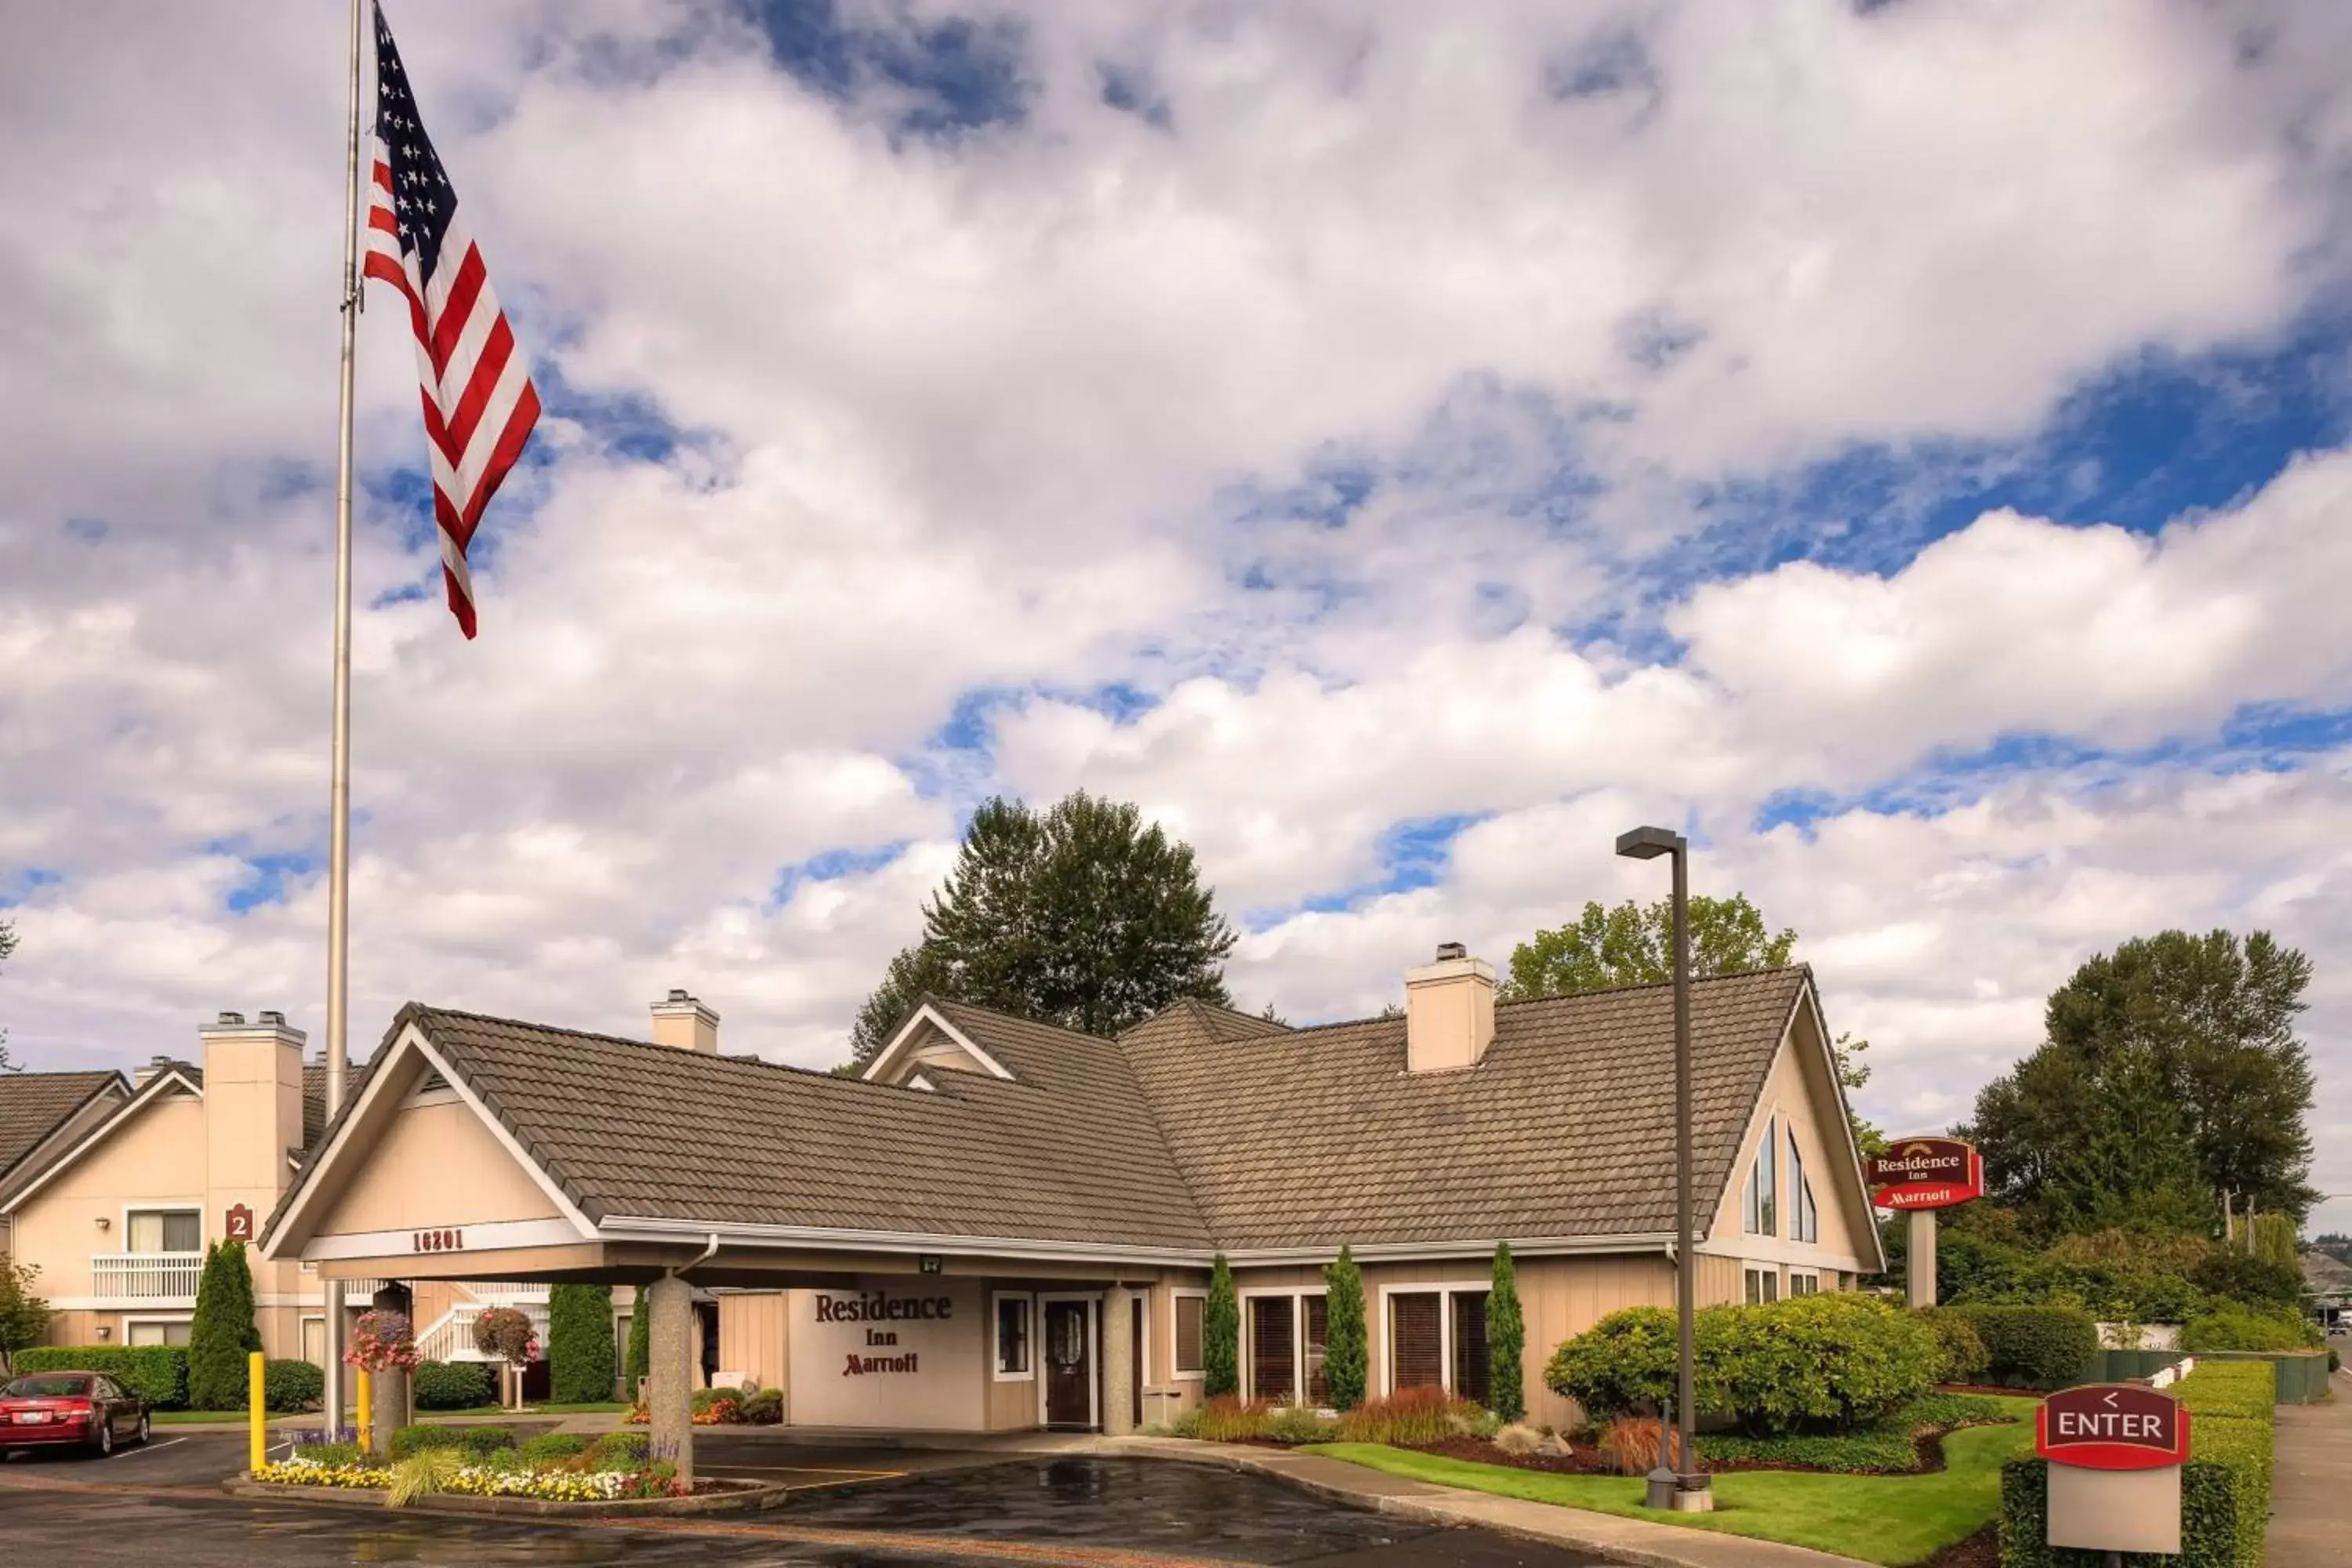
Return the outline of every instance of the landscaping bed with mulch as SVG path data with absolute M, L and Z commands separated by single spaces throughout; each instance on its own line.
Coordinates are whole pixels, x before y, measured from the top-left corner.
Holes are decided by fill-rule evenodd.
M 1976 1532 L 1940 1550 L 1918 1564 L 1916 1568 L 2000 1568 L 1999 1527 L 1997 1521 L 1986 1525 Z

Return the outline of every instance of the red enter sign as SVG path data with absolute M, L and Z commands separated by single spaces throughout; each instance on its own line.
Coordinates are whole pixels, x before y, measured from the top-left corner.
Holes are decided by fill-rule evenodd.
M 2082 1468 L 2110 1470 L 2148 1469 L 2181 1465 L 2189 1455 L 2189 1413 L 2168 1394 L 2137 1384 L 2090 1384 L 2050 1394 L 2037 1413 L 2036 1452 L 2049 1461 Z

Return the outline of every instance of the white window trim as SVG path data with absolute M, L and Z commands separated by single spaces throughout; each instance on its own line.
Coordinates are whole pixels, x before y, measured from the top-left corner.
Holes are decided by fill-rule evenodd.
M 1292 1299 L 1293 1365 L 1290 1403 L 1305 1409 L 1305 1363 L 1306 1352 L 1304 1300 L 1310 1297 L 1328 1298 L 1328 1288 L 1266 1286 L 1237 1290 L 1237 1300 L 1241 1304 L 1240 1383 L 1244 1400 L 1265 1397 L 1255 1389 L 1254 1361 L 1247 1344 L 1249 1318 L 1247 1302 L 1255 1298 L 1286 1297 Z
M 1750 1303 L 1747 1297 L 1748 1275 L 1752 1274 L 1772 1279 L 1776 1294 L 1769 1300 L 1774 1301 L 1788 1300 L 1787 1268 L 1774 1260 L 1750 1260 L 1744 1262 L 1740 1304 L 1766 1304 L 1766 1299 L 1759 1294 L 1757 1302 Z
M 1060 1301 L 1078 1301 L 1087 1305 L 1088 1428 L 1100 1427 L 1101 1363 L 1100 1293 L 1086 1291 L 1038 1292 L 1035 1298 L 1035 1321 L 1037 1328 L 1032 1364 L 1043 1359 L 1045 1349 L 1044 1323 L 1047 1303 Z M 1037 1424 L 1042 1427 L 1047 1426 L 1047 1395 L 1049 1380 L 1042 1375 L 1042 1369 L 1034 1380 L 1037 1392 Z
M 1441 1300 L 1441 1387 L 1454 1393 L 1454 1335 L 1453 1297 L 1458 1294 L 1491 1292 L 1492 1276 L 1471 1281 L 1428 1282 L 1383 1284 L 1379 1287 L 1380 1371 L 1379 1392 L 1383 1397 L 1393 1393 L 1394 1345 L 1389 1300 L 1392 1294 L 1440 1294 Z
M 1167 1335 L 1169 1382 L 1202 1382 L 1205 1377 L 1205 1347 L 1206 1336 L 1205 1304 L 1209 1292 L 1203 1288 L 1172 1287 L 1169 1289 L 1170 1306 Z M 1202 1302 L 1202 1367 L 1187 1371 L 1179 1369 L 1177 1363 L 1177 1300 L 1185 1298 L 1200 1299 Z
M 1801 1279 L 1811 1281 L 1811 1289 L 1806 1294 L 1821 1293 L 1822 1289 L 1820 1271 L 1810 1269 L 1792 1269 L 1788 1274 L 1789 1295 L 1791 1299 L 1800 1294 L 1795 1289 L 1796 1282 Z
M 121 1320 L 121 1347 L 127 1349 L 132 1345 L 131 1330 L 134 1324 L 192 1324 L 194 1316 L 191 1312 L 123 1313 Z
M 210 1240 L 203 1200 L 181 1197 L 166 1199 L 142 1199 L 127 1201 L 121 1205 L 117 1222 L 119 1226 L 117 1254 L 121 1256 L 193 1256 L 189 1253 L 132 1254 L 130 1249 L 130 1217 L 134 1213 L 194 1213 L 199 1219 L 199 1240 L 195 1254 L 203 1253 Z
M 990 1295 L 989 1331 L 989 1353 L 993 1383 L 1017 1383 L 1035 1381 L 1039 1356 L 1039 1313 L 1035 1293 L 1024 1291 L 992 1291 Z M 1013 1373 L 1002 1370 L 999 1345 L 1001 1302 L 1016 1300 L 1025 1305 L 1027 1316 L 1024 1342 L 1028 1352 L 1026 1370 Z

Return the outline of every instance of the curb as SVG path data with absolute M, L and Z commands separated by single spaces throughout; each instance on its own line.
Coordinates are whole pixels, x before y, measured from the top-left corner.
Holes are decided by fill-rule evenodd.
M 251 1481 L 241 1473 L 222 1482 L 222 1490 L 246 1500 L 305 1505 L 465 1515 L 587 1521 L 606 1519 L 769 1511 L 785 1504 L 789 1489 L 780 1482 L 748 1482 L 734 1490 L 700 1497 L 622 1500 L 569 1502 L 515 1497 L 483 1497 L 436 1492 L 417 1498 L 404 1510 L 387 1510 L 383 1489 L 289 1486 Z

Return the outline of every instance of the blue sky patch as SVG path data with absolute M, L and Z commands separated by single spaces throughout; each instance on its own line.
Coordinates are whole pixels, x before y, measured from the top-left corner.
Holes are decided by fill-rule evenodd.
M 320 864 L 318 858 L 306 852 L 244 856 L 247 872 L 245 879 L 224 898 L 224 905 L 230 912 L 241 914 L 261 905 L 286 902 L 289 881 L 308 876 Z
M 1010 17 L 924 19 L 902 5 L 888 26 L 868 26 L 845 22 L 835 0 L 752 0 L 751 13 L 766 36 L 774 62 L 807 88 L 847 103 L 879 91 L 904 100 L 893 127 L 901 137 L 948 138 L 1020 122 L 1025 114 L 1030 88 L 1024 73 L 1026 28 Z
M 828 881 L 881 869 L 898 859 L 908 847 L 905 840 L 866 848 L 838 847 L 825 850 L 799 863 L 781 868 L 769 894 L 768 904 L 772 910 L 788 904 L 799 890 L 807 884 Z

